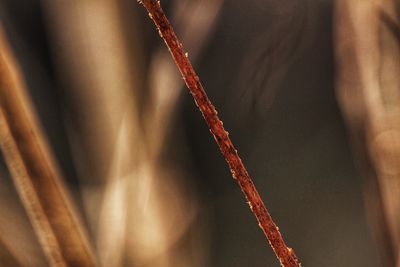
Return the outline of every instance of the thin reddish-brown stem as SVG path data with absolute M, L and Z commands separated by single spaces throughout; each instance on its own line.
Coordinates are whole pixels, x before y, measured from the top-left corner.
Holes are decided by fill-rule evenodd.
M 272 219 L 239 156 L 228 135 L 223 126 L 223 124 L 219 118 L 216 110 L 208 98 L 206 93 L 203 88 L 197 75 L 194 70 L 173 29 L 162 9 L 158 0 L 142 0 L 141 2 L 147 10 L 151 19 L 153 20 L 160 34 L 167 46 L 182 75 L 185 82 L 218 145 L 230 168 L 232 175 L 237 181 L 249 204 L 252 211 L 256 217 L 268 241 L 280 262 L 282 266 L 288 267 L 301 266 L 293 249 L 289 248 L 285 243 L 276 225 Z

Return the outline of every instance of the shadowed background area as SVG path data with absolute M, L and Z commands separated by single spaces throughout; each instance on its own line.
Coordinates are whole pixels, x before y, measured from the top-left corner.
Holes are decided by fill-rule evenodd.
M 136 1 L 76 0 L 11 1 L 0 0 L 0 20 L 22 71 L 29 93 L 63 177 L 63 183 L 74 206 L 99 266 L 200 267 L 278 266 L 278 262 L 259 228 L 200 114 L 146 12 Z M 397 197 L 394 184 L 382 183 L 379 158 L 369 146 L 370 134 L 369 122 L 360 110 L 360 97 L 348 97 L 359 88 L 367 88 L 362 66 L 369 66 L 368 51 L 352 58 L 363 44 L 369 44 L 373 38 L 356 39 L 368 30 L 354 25 L 354 21 L 371 21 L 366 14 L 381 14 L 376 5 L 386 7 L 387 14 L 381 30 L 370 34 L 380 42 L 382 73 L 376 75 L 398 91 L 397 82 L 384 68 L 391 69 L 394 78 L 399 67 L 389 59 L 398 55 L 393 33 L 383 31 L 390 24 L 396 33 L 397 18 L 396 7 L 382 0 L 367 8 L 348 1 L 312 0 L 250 0 L 246 1 L 202 0 L 169 0 L 162 4 L 195 67 L 210 98 L 215 106 L 269 210 L 289 246 L 294 248 L 303 266 L 354 267 L 396 266 L 398 251 Z M 0 266 L 47 266 L 46 260 L 5 164 L 0 164 Z M 397 158 L 396 150 L 382 154 Z M 392 144 L 397 140 L 395 134 L 388 142 Z

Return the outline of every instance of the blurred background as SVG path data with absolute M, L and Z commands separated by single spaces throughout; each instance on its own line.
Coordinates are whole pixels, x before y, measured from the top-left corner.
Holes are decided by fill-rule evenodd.
M 400 146 L 399 111 L 400 103 L 398 1 L 394 0 L 206 0 L 161 0 L 162 4 L 195 67 L 210 98 L 215 106 L 269 210 L 289 246 L 294 248 L 303 266 L 313 267 L 364 266 L 399 266 L 400 216 Z M 28 92 L 63 178 L 63 183 L 99 266 L 182 267 L 206 267 L 279 266 L 204 122 L 146 11 L 134 0 L 0 0 L 0 20 L 22 73 Z M 3 160 L 0 167 L 0 266 L 49 266 L 6 166 Z

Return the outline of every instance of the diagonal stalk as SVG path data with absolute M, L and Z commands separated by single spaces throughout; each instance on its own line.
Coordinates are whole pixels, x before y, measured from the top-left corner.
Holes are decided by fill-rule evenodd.
M 4 34 L 0 26 L 0 147 L 18 193 L 30 219 L 34 230 L 45 254 L 50 266 L 71 266 L 90 267 L 95 266 L 95 262 L 81 225 L 74 211 L 63 186 L 61 177 L 50 153 L 30 102 L 27 96 L 21 72 Z
M 195 72 L 174 31 L 163 11 L 158 0 L 142 0 L 141 2 L 148 12 L 150 17 L 156 25 L 160 35 L 166 44 L 175 62 L 181 73 L 186 84 L 205 120 L 213 136 L 229 166 L 233 176 L 237 181 L 248 202 L 253 213 L 257 219 L 261 228 L 282 266 L 287 267 L 301 266 L 293 250 L 286 245 L 278 228 L 272 219 L 252 181 L 227 133 L 224 128 L 222 123 L 217 114 L 217 112 L 207 96 L 196 73 Z

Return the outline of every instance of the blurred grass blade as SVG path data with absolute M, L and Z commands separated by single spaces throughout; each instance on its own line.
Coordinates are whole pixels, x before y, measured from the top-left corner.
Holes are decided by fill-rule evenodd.
M 1 149 L 19 195 L 33 226 L 40 243 L 51 266 L 95 266 L 95 262 L 87 241 L 62 185 L 62 181 L 39 126 L 29 99 L 26 94 L 24 82 L 2 29 L 0 29 L 0 139 Z
M 399 124 L 400 120 L 400 57 L 398 25 L 400 20 L 398 16 L 399 3 L 393 0 L 368 0 L 362 1 L 340 0 L 335 2 L 335 48 L 337 71 L 336 86 L 338 101 L 348 125 L 357 159 L 366 178 L 366 199 L 372 224 L 378 239 L 385 266 L 398 266 L 400 262 L 397 256 L 400 252 L 400 130 Z

